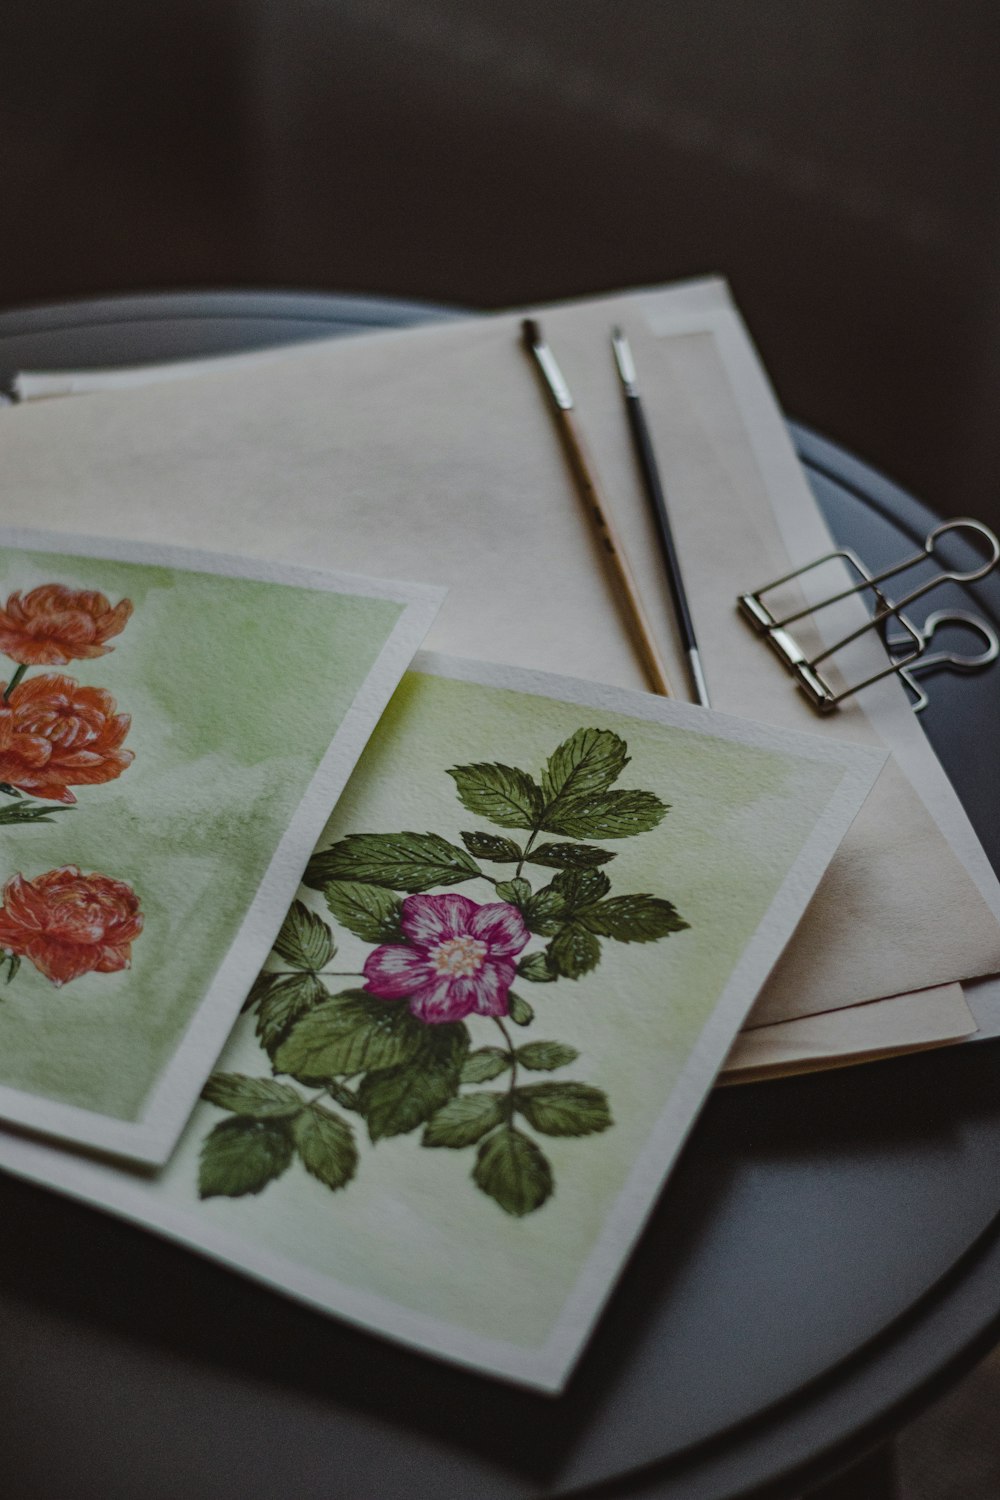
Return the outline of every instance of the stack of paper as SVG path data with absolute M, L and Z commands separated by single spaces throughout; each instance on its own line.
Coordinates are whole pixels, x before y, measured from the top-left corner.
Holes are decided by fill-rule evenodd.
M 830 720 L 819 720 L 735 614 L 734 597 L 829 546 L 758 362 L 723 286 L 715 282 L 545 309 L 545 330 L 567 375 L 673 681 L 686 680 L 607 341 L 612 322 L 625 324 L 638 359 L 716 713 L 648 695 L 519 335 L 519 317 L 495 317 L 251 358 L 202 375 L 14 409 L 2 424 L 9 520 L 34 531 L 4 537 L 0 637 L 12 684 L 0 710 L 0 813 L 10 825 L 0 924 L 9 977 L 1 1010 L 0 1116 L 11 1124 L 116 1154 L 112 1164 L 13 1132 L 0 1135 L 0 1164 L 165 1232 L 312 1303 L 424 1349 L 552 1391 L 565 1380 L 712 1082 L 832 1064 L 955 1040 L 975 1030 L 961 984 L 1000 971 L 1000 888 L 897 683 L 885 682 Z M 99 760 L 128 744 L 130 759 L 105 778 Z M 58 787 L 81 787 L 74 810 L 59 812 Z M 424 631 L 431 654 L 403 674 Z

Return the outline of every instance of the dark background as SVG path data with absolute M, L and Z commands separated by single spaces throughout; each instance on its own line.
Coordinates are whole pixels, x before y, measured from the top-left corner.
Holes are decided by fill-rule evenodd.
M 990 0 L 226 0 L 0 0 L 0 308 L 102 292 L 249 287 L 387 293 L 489 309 L 716 272 L 728 276 L 788 411 L 874 462 L 944 513 L 1000 518 L 1000 426 L 996 418 L 1000 352 L 1000 134 L 1000 5 Z

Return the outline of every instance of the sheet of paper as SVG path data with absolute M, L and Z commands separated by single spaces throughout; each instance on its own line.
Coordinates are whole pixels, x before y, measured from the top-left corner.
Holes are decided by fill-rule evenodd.
M 304 1300 L 415 1347 L 552 1392 L 561 1388 L 635 1240 L 761 981 L 788 938 L 883 762 L 883 753 L 769 729 L 640 694 L 432 656 L 406 677 L 378 726 L 321 839 L 271 957 L 170 1163 L 156 1181 L 10 1136 L 0 1136 L 0 1164 L 161 1231 Z
M 448 583 L 451 591 L 429 641 L 480 658 L 561 671 L 628 686 L 643 685 L 532 365 L 521 346 L 516 316 L 301 348 L 264 366 L 70 402 L 43 402 L 12 409 L 3 431 L 12 502 L 38 514 L 69 513 L 76 523 L 153 539 L 167 528 L 202 545 L 217 545 L 237 524 L 244 547 L 258 554 L 323 561 Z M 731 608 L 735 592 L 780 571 L 786 553 L 764 485 L 738 490 L 674 366 L 663 357 L 663 340 L 647 334 L 641 296 L 544 310 L 544 327 L 577 397 L 578 413 L 610 495 L 655 627 L 682 680 L 670 613 L 608 344 L 611 321 L 625 321 L 633 340 L 659 448 L 717 703 L 846 739 L 877 740 L 866 712 L 855 705 L 829 725 L 817 720 Z M 1000 969 L 1000 925 L 898 768 L 889 769 L 830 872 L 822 900 L 814 905 L 763 999 L 762 1022 L 837 1007 Z M 936 890 L 935 921 L 927 921 L 923 891 Z
M 211 555 L 44 533 L 0 533 L 0 820 L 3 827 L 3 867 L 0 873 L 0 1119 L 149 1163 L 166 1160 L 270 944 L 313 844 L 380 713 L 433 618 L 440 596 L 435 590 Z
M 955 984 L 890 998 L 823 1014 L 743 1030 L 737 1037 L 717 1081 L 723 1084 L 746 1083 L 874 1061 L 887 1056 L 965 1040 L 976 1033 L 977 1022 L 964 997 L 962 986 Z

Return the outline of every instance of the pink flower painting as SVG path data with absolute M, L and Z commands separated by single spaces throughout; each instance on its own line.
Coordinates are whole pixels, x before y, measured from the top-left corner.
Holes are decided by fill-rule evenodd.
M 515 958 L 529 942 L 530 934 L 521 914 L 511 904 L 500 902 L 482 904 L 454 893 L 435 895 L 409 895 L 402 903 L 400 926 L 406 942 L 379 946 L 368 956 L 363 969 L 367 992 L 384 1000 L 408 999 L 411 1014 L 428 1023 L 456 1022 L 473 1013 L 496 1018 L 507 1014 L 509 990 L 515 976 Z

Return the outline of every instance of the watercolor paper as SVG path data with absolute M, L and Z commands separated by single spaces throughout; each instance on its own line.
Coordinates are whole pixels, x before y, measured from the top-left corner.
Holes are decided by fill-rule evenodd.
M 380 713 L 432 619 L 441 594 L 424 586 L 398 585 L 204 554 L 28 533 L 1 533 L 0 555 L 0 1119 L 151 1163 L 165 1160 L 281 922 L 310 850 Z
M 154 1228 L 317 1307 L 422 1350 L 551 1392 L 562 1387 L 753 1000 L 876 777 L 884 755 L 620 690 L 437 657 L 419 657 L 390 703 L 318 844 L 276 944 L 171 1160 L 156 1182 L 9 1136 L 0 1137 L 0 1165 Z

